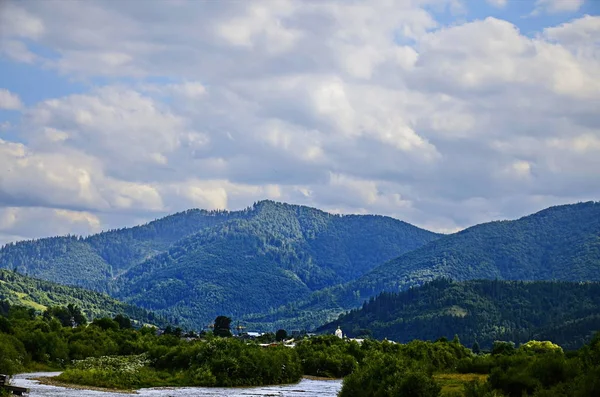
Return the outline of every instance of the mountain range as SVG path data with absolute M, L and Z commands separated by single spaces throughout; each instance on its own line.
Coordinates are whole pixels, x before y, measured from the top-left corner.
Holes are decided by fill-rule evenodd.
M 600 203 L 589 202 L 552 207 L 517 220 L 490 222 L 474 226 L 454 234 L 444 236 L 381 265 L 353 281 L 318 291 L 307 299 L 290 304 L 269 313 L 257 313 L 247 317 L 247 321 L 257 327 L 271 326 L 291 328 L 307 326 L 311 328 L 332 320 L 341 312 L 360 306 L 364 301 L 383 292 L 398 292 L 438 278 L 447 278 L 455 280 L 489 279 L 510 280 L 530 280 L 600 281 Z
M 266 201 L 262 201 L 240 212 L 190 210 L 133 228 L 114 230 L 84 238 L 67 236 L 8 244 L 0 250 L 0 266 L 52 281 L 76 285 L 108 293 L 127 302 L 180 318 L 183 325 L 202 327 L 221 313 L 236 317 L 259 311 L 267 311 L 296 300 L 307 298 L 312 292 L 355 279 L 382 263 L 437 239 L 439 235 L 389 217 L 366 215 L 333 215 L 313 208 Z
M 333 333 L 339 325 L 348 336 L 354 337 L 365 335 L 380 339 L 386 338 L 403 343 L 416 339 L 433 340 L 443 337 L 450 339 L 457 334 L 463 344 L 470 346 L 476 342 L 483 348 L 490 348 L 495 340 L 503 340 L 521 343 L 531 340 L 551 340 L 568 349 L 578 348 L 590 340 L 596 331 L 600 330 L 600 282 L 577 283 L 573 282 L 538 281 L 528 282 L 519 281 L 475 280 L 457 282 L 446 279 L 439 279 L 399 293 L 384 293 L 364 303 L 362 307 L 341 315 L 338 319 L 319 328 L 317 332 Z
M 600 281 L 600 203 L 592 202 L 553 207 L 517 220 L 484 223 L 450 235 L 440 235 L 389 217 L 369 215 L 334 215 L 313 208 L 263 200 L 241 211 L 188 210 L 137 227 L 112 230 L 84 238 L 72 236 L 58 237 L 7 244 L 0 251 L 0 266 L 46 280 L 83 287 L 106 293 L 123 301 L 176 318 L 185 326 L 200 328 L 220 314 L 246 320 L 249 328 L 268 329 L 275 327 L 296 328 L 312 328 L 334 319 L 342 312 L 360 306 L 364 301 L 385 291 L 399 292 L 441 277 L 457 280 L 478 279 Z

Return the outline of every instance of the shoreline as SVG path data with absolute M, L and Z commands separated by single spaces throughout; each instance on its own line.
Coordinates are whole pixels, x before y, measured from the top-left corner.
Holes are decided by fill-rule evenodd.
M 122 394 L 137 394 L 137 390 L 127 389 L 120 389 L 100 387 L 68 383 L 57 380 L 52 377 L 33 377 L 28 379 L 37 381 L 41 384 L 52 386 L 60 387 L 79 390 L 89 390 L 96 391 L 117 393 Z
M 60 387 L 78 390 L 86 390 L 124 394 L 138 394 L 138 390 L 143 389 L 167 389 L 193 387 L 201 387 L 199 386 L 166 386 L 148 387 L 137 389 L 125 389 L 109 388 L 69 383 L 56 380 L 55 377 L 33 377 L 28 379 L 34 380 L 44 385 Z M 341 378 L 322 377 L 309 375 L 303 375 L 301 379 L 298 383 L 303 379 L 318 381 L 334 381 L 341 380 Z M 231 387 L 231 389 L 270 386 L 279 386 L 282 384 L 273 384 L 275 385 L 252 386 L 241 386 Z M 209 389 L 212 387 L 207 387 L 205 388 Z M 291 385 L 290 383 L 285 385 Z
M 322 377 L 318 376 L 308 375 L 304 375 L 303 374 L 302 379 L 314 380 L 321 381 L 333 381 L 342 380 L 343 378 Z

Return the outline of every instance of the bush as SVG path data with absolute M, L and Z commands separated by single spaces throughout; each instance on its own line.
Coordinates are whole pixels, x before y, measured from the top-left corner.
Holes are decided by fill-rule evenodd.
M 371 352 L 358 369 L 344 379 L 342 388 L 339 397 L 361 397 L 365 396 L 390 397 L 394 396 L 413 397 L 438 397 L 441 390 L 440 386 L 433 380 L 430 373 L 397 355 L 388 353 Z

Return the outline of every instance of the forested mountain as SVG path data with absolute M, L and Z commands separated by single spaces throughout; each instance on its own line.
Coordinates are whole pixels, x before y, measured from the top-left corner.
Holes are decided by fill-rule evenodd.
M 515 221 L 500 221 L 481 224 L 451 235 L 444 236 L 381 265 L 354 281 L 318 291 L 309 298 L 295 302 L 270 313 L 258 313 L 246 318 L 256 328 L 275 323 L 277 327 L 315 327 L 341 312 L 360 306 L 364 301 L 384 291 L 397 292 L 439 278 L 447 278 L 457 280 L 484 279 L 529 280 L 600 281 L 600 203 L 590 202 L 553 207 Z
M 84 238 L 75 236 L 55 237 L 6 244 L 0 251 L 0 267 L 18 271 L 24 274 L 64 284 L 77 285 L 100 291 L 107 291 L 109 281 L 132 266 L 168 249 L 171 244 L 186 236 L 236 217 L 244 217 L 247 211 L 230 212 L 222 211 L 188 210 L 137 227 L 111 230 Z
M 164 310 L 182 317 L 195 325 L 201 325 L 222 313 L 238 317 L 252 312 L 265 311 L 308 296 L 311 292 L 354 279 L 380 263 L 420 246 L 439 236 L 397 220 L 380 216 L 338 216 L 307 207 L 265 201 L 255 204 L 246 217 L 234 219 L 180 240 L 167 251 L 133 267 L 121 276 L 115 284 L 115 294 L 132 303 L 153 309 Z
M 313 208 L 266 201 L 262 201 L 240 212 L 189 210 L 133 228 L 114 230 L 84 238 L 69 236 L 8 244 L 0 250 L 0 267 L 17 270 L 21 273 L 57 282 L 82 286 L 104 292 L 147 308 L 182 317 L 189 325 L 199 326 L 214 318 L 216 314 L 239 315 L 270 309 L 308 296 L 314 291 L 352 280 L 364 274 L 383 262 L 437 239 L 439 235 L 388 217 L 378 216 L 343 216 L 329 214 Z
M 416 339 L 435 340 L 441 337 L 451 339 L 456 333 L 462 342 L 470 346 L 476 341 L 483 347 L 490 347 L 495 340 L 513 341 L 518 343 L 533 340 L 550 340 L 567 348 L 577 348 L 590 340 L 594 333 L 600 329 L 600 283 L 547 282 L 543 281 L 530 282 L 487 280 L 457 282 L 441 279 L 398 293 L 384 293 L 363 304 L 362 308 L 353 310 L 341 316 L 337 320 L 318 328 L 320 332 L 333 333 L 339 324 L 345 333 L 351 336 L 370 334 L 377 339 L 387 338 L 395 341 L 406 342 Z
M 123 314 L 136 321 L 162 326 L 167 323 L 166 318 L 157 315 L 144 309 L 117 301 L 107 295 L 83 289 L 83 288 L 66 286 L 47 281 L 35 279 L 21 275 L 12 271 L 0 269 L 0 301 L 6 301 L 12 305 L 21 305 L 29 307 L 41 312 L 45 311 L 48 307 L 73 305 L 77 306 L 89 319 L 108 316 L 113 317 L 118 314 Z
M 515 221 L 503 221 L 481 224 L 442 238 L 380 266 L 356 281 L 352 288 L 368 291 L 398 290 L 440 277 L 446 277 L 458 280 L 480 279 L 533 280 L 600 281 L 600 201 L 553 207 Z

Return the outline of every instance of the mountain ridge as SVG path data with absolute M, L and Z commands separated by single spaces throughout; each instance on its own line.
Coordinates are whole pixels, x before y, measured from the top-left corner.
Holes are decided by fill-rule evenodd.
M 154 310 L 170 310 L 198 327 L 216 314 L 239 316 L 255 310 L 268 310 L 309 295 L 313 291 L 355 279 L 381 263 L 420 246 L 441 236 L 393 218 L 373 215 L 337 215 L 309 207 L 263 200 L 241 211 L 220 211 L 188 210 L 137 227 L 112 230 L 84 238 L 69 236 L 10 244 L 0 249 L 0 266 L 65 284 L 72 284 L 108 293 L 120 299 Z
M 316 327 L 342 312 L 359 306 L 366 300 L 383 292 L 398 292 L 440 278 L 448 278 L 456 280 L 483 279 L 591 281 L 600 281 L 600 202 L 586 202 L 551 207 L 515 220 L 495 221 L 473 226 L 459 232 L 441 237 L 382 264 L 355 280 L 315 292 L 309 298 L 294 302 L 278 309 L 275 313 L 255 313 L 245 318 L 256 327 L 261 327 L 274 322 L 277 327 Z
M 442 337 L 451 339 L 456 333 L 462 342 L 469 346 L 477 341 L 482 347 L 489 348 L 495 340 L 507 340 L 519 343 L 534 339 L 550 340 L 570 349 L 577 348 L 589 341 L 600 326 L 600 282 L 577 283 L 573 282 L 477 280 L 457 281 L 440 279 L 397 293 L 383 293 L 365 303 L 359 308 L 343 314 L 336 320 L 318 328 L 317 332 L 332 333 L 339 325 L 349 336 L 356 337 L 369 331 L 378 339 L 388 338 L 402 343 L 415 339 L 435 340 Z

